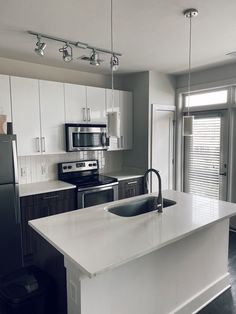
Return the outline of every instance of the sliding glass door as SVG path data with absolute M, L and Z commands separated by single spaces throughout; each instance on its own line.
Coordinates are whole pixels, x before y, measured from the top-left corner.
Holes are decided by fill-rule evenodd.
M 216 199 L 227 200 L 227 182 L 228 138 L 228 122 L 227 111 L 223 110 L 222 111 L 200 112 L 202 113 L 192 112 L 194 116 L 193 136 L 185 137 L 184 140 L 184 191 L 190 193 L 196 194 Z

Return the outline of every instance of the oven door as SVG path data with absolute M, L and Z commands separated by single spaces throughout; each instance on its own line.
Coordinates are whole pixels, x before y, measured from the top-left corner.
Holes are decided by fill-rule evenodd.
M 77 198 L 77 205 L 78 209 L 92 206 L 110 202 L 117 200 L 118 200 L 118 183 L 115 183 L 111 184 L 102 186 L 83 189 L 78 189 Z

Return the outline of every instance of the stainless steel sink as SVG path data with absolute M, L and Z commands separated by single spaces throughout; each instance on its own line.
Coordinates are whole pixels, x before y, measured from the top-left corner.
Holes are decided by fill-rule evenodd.
M 143 199 L 128 202 L 121 205 L 108 208 L 109 212 L 119 216 L 126 217 L 130 217 L 139 215 L 150 212 L 156 210 L 155 205 L 157 197 L 151 196 L 150 197 L 142 198 Z M 176 202 L 175 201 L 164 198 L 163 199 L 163 208 L 171 206 L 176 204 Z

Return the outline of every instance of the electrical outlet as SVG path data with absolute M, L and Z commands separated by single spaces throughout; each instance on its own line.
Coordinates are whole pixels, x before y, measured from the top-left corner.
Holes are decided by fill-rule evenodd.
M 48 168 L 47 164 L 43 163 L 42 165 L 41 163 L 41 175 L 46 176 L 48 173 Z
M 28 169 L 27 167 L 21 167 L 20 170 L 20 176 L 23 178 L 27 177 Z

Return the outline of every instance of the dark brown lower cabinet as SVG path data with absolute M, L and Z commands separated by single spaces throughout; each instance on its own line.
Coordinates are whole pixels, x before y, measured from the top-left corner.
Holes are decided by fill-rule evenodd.
M 143 177 L 139 177 L 139 178 L 125 180 L 119 181 L 119 199 L 122 199 L 140 195 L 144 193 L 143 184 Z
M 28 224 L 28 221 L 31 220 L 48 216 L 65 212 L 71 211 L 76 209 L 76 194 L 75 189 L 66 190 L 35 195 L 23 197 L 20 198 L 21 210 L 22 237 L 23 249 L 23 253 L 25 264 L 29 264 L 35 249 L 34 245 L 33 236 L 33 232 L 31 228 Z

